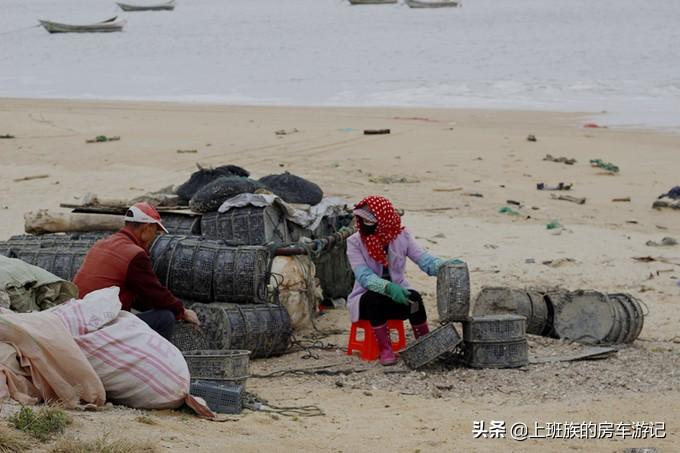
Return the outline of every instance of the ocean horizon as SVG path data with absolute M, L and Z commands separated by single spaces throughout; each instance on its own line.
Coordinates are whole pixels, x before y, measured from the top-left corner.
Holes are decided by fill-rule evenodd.
M 110 0 L 5 0 L 0 18 L 0 97 L 175 101 L 248 105 L 363 106 L 485 108 L 591 112 L 610 125 L 680 129 L 680 26 L 680 1 L 650 0 L 643 4 L 629 0 L 572 0 L 464 1 L 461 8 L 415 10 L 403 5 L 352 6 L 345 0 L 177 0 L 176 11 L 124 13 Z M 36 26 L 38 18 L 68 23 L 92 23 L 118 15 L 127 18 L 124 32 L 107 34 L 50 34 Z M 148 4 L 155 0 L 136 0 Z

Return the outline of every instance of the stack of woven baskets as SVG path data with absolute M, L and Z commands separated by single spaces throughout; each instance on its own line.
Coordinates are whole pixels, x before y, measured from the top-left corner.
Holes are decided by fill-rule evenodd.
M 190 392 L 192 395 L 202 397 L 213 411 L 223 413 L 236 414 L 241 412 L 245 397 L 246 382 L 249 375 L 249 350 L 208 350 L 202 349 L 193 351 L 185 351 L 184 356 L 187 362 L 192 380 Z
M 466 265 L 444 265 L 439 273 L 437 283 L 437 305 L 441 326 L 403 350 L 400 355 L 408 366 L 415 369 L 441 358 L 462 362 L 473 368 L 503 368 L 520 367 L 528 364 L 528 348 L 526 333 L 568 340 L 585 344 L 609 345 L 633 342 L 639 335 L 643 327 L 645 315 L 642 302 L 629 294 L 616 293 L 608 294 L 595 291 L 551 289 L 517 289 L 502 287 L 483 287 L 478 296 L 470 313 L 470 286 L 469 273 Z M 462 322 L 463 336 L 458 333 L 452 322 Z

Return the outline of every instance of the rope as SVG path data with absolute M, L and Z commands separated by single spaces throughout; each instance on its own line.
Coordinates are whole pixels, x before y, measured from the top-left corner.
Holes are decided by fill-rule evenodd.
M 290 374 L 301 376 L 302 375 L 326 375 L 330 376 L 344 374 L 359 373 L 367 371 L 373 368 L 348 368 L 332 370 L 328 369 L 343 364 L 343 362 L 338 362 L 330 364 L 303 368 L 295 368 L 278 370 L 267 374 L 251 374 L 249 378 L 259 378 L 264 379 L 281 377 Z
M 43 26 L 41 24 L 37 24 L 32 26 L 15 29 L 2 32 L 0 32 L 0 35 L 4 35 L 18 32 L 23 31 Z
M 310 359 L 318 360 L 320 357 L 319 355 L 313 352 L 313 349 L 328 350 L 342 349 L 335 344 L 331 343 L 325 343 L 319 339 L 313 339 L 309 340 L 305 339 L 297 339 L 293 334 L 293 338 L 291 342 L 291 346 L 288 353 L 297 352 L 292 348 L 296 346 L 306 353 L 301 358 L 305 360 Z M 305 345 L 304 343 L 307 342 L 311 344 Z
M 277 406 L 270 403 L 266 400 L 253 393 L 247 392 L 244 402 L 244 408 L 254 411 L 258 411 L 268 413 L 274 413 L 282 416 L 291 417 L 307 417 L 326 416 L 322 409 L 315 405 L 289 406 Z

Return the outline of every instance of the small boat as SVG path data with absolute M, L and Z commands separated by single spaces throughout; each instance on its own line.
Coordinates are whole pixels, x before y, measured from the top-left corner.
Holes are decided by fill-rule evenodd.
M 137 5 L 122 3 L 117 2 L 117 5 L 124 11 L 130 12 L 141 11 L 160 11 L 165 10 L 169 11 L 174 10 L 175 6 L 175 0 L 171 0 L 165 3 L 150 5 Z
M 430 8 L 453 7 L 457 7 L 461 5 L 461 1 L 451 0 L 405 0 L 407 5 L 412 8 Z
M 97 23 L 85 25 L 76 25 L 53 22 L 44 20 L 39 20 L 40 24 L 50 33 L 68 33 L 72 32 L 79 33 L 106 32 L 115 32 L 122 31 L 123 27 L 127 22 L 123 19 L 119 19 L 116 15 L 114 17 Z
M 397 0 L 349 0 L 350 4 L 355 5 L 368 5 L 389 4 L 395 4 L 399 1 Z

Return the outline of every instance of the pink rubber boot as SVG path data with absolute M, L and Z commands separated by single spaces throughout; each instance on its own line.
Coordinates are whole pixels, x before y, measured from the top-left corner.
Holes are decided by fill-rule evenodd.
M 391 341 L 387 324 L 384 324 L 380 326 L 372 328 L 377 340 L 379 351 L 379 357 L 380 363 L 384 366 L 394 365 L 397 361 L 397 359 L 392 349 Z
M 412 323 L 412 327 L 414 334 L 415 338 L 417 339 L 429 333 L 429 328 L 427 322 L 422 322 L 424 323 L 417 325 L 413 325 Z

